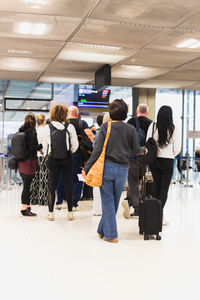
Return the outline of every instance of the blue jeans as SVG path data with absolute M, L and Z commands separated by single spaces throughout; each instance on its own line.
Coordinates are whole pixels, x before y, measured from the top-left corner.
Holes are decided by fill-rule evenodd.
M 100 189 L 101 198 L 102 206 L 102 217 L 99 224 L 97 232 L 103 236 L 108 239 L 113 239 L 118 237 L 116 218 L 116 214 L 118 209 L 119 204 L 121 195 L 127 178 L 128 172 L 128 166 L 125 166 L 110 162 L 106 161 L 104 166 L 103 183 Z
M 76 207 L 78 206 L 78 202 L 81 198 L 82 189 L 83 183 L 82 181 L 79 181 L 77 174 L 81 174 L 82 173 L 81 164 L 81 158 L 79 154 L 78 153 L 74 153 L 76 154 L 73 154 L 73 206 Z

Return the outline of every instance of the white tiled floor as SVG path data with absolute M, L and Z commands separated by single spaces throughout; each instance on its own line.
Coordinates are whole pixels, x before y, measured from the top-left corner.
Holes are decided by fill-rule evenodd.
M 121 206 L 117 217 L 120 242 L 116 244 L 111 244 L 98 239 L 96 232 L 97 225 L 100 217 L 94 217 L 91 212 L 92 202 L 81 202 L 81 211 L 75 212 L 76 219 L 72 222 L 65 221 L 66 210 L 56 211 L 56 221 L 52 222 L 45 220 L 47 213 L 47 207 L 35 207 L 34 211 L 38 212 L 38 217 L 34 218 L 21 217 L 19 213 L 20 207 L 20 189 L 0 192 L 0 279 L 1 287 L 0 292 L 2 300 L 25 299 L 71 300 L 110 299 L 164 300 L 173 299 L 200 299 L 199 285 L 200 279 L 200 186 L 196 185 L 192 188 L 185 188 L 177 184 L 170 187 L 169 198 L 166 208 L 166 216 L 171 225 L 163 229 L 161 241 L 152 240 L 144 241 L 142 236 L 138 235 L 137 220 L 127 220 L 123 218 Z

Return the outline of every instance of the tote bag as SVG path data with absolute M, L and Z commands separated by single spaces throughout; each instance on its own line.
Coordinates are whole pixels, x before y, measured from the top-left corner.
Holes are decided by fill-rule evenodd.
M 100 187 L 102 184 L 103 174 L 104 168 L 105 156 L 106 148 L 107 144 L 111 129 L 111 122 L 108 122 L 107 132 L 102 151 L 98 159 L 97 160 L 90 169 L 86 177 L 86 184 L 92 187 Z

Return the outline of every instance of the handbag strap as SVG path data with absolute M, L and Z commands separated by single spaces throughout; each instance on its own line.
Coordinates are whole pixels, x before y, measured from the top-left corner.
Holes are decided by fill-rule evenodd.
M 137 116 L 135 120 L 136 122 L 136 129 L 139 129 L 140 127 L 140 123 L 138 118 Z
M 102 152 L 104 154 L 106 150 L 107 145 L 111 130 L 111 121 L 109 121 L 107 125 L 107 131 L 106 136 L 102 150 L 101 154 Z
M 153 122 L 152 131 L 152 139 L 154 134 L 155 133 L 154 129 L 156 124 L 157 123 Z

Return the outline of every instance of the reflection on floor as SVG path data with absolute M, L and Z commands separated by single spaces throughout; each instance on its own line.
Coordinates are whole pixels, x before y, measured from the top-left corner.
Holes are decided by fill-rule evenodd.
M 200 224 L 200 187 L 197 183 L 193 188 L 186 188 L 177 183 L 171 186 L 165 214 L 171 225 L 164 228 L 161 241 L 152 240 L 144 241 L 142 236 L 138 235 L 137 219 L 123 219 L 121 205 L 118 214 L 118 227 L 120 240 L 118 244 L 112 244 L 102 241 L 97 237 L 96 230 L 100 217 L 93 216 L 91 212 L 92 202 L 80 202 L 81 211 L 75 212 L 75 219 L 72 223 L 66 220 L 67 210 L 55 211 L 56 222 L 46 221 L 47 207 L 36 207 L 32 210 L 38 213 L 38 217 L 34 218 L 21 217 L 19 213 L 20 207 L 20 189 L 0 192 L 0 234 L 1 244 L 0 248 L 1 270 L 1 300 L 26 299 L 71 300 L 126 299 L 147 300 L 192 299 L 200 299 L 199 289 L 200 261 L 200 236 L 199 232 Z

